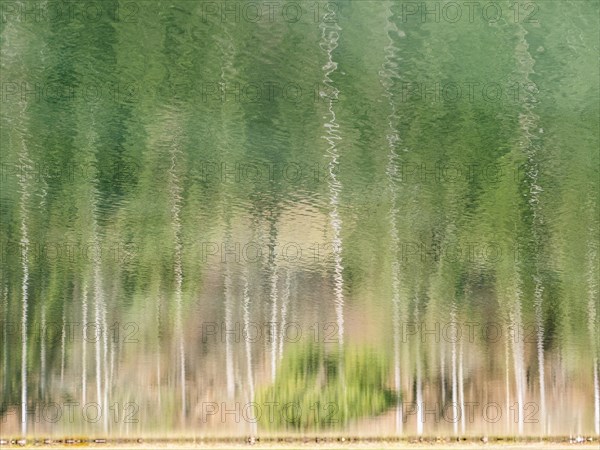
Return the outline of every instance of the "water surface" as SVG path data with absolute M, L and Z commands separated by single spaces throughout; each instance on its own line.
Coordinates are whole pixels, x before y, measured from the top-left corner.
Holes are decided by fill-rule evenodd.
M 2 437 L 233 437 L 287 435 L 335 436 L 590 436 L 600 434 L 598 262 L 599 188 L 599 1 L 494 2 L 472 7 L 445 1 L 230 2 L 184 1 L 23 2 L 1 1 L 1 137 L 0 408 Z

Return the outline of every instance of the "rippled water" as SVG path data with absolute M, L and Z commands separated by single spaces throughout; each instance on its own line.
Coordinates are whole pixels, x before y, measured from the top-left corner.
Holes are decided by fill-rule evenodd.
M 297 435 L 428 436 L 599 435 L 600 429 L 598 253 L 599 235 L 599 1 L 491 2 L 487 3 L 376 1 L 292 2 L 126 1 L 54 2 L 1 0 L 1 138 L 0 408 L 2 436 L 160 437 Z

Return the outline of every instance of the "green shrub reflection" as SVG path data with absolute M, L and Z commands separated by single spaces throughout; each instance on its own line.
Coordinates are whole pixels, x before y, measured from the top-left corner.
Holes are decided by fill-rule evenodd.
M 342 355 L 337 351 L 327 351 L 323 346 L 310 343 L 288 348 L 282 359 L 274 383 L 258 391 L 256 401 L 260 405 L 271 405 L 271 414 L 262 413 L 258 423 L 267 430 L 292 429 L 299 430 L 333 428 L 343 426 L 351 420 L 380 414 L 395 403 L 396 395 L 387 386 L 388 366 L 385 357 L 371 348 L 344 348 Z

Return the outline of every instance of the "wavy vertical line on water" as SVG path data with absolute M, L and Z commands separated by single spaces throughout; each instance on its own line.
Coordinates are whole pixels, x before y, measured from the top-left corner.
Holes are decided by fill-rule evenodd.
M 523 104 L 523 110 L 519 115 L 519 122 L 522 132 L 520 145 L 523 149 L 528 165 L 526 173 L 530 183 L 528 203 L 533 215 L 532 232 L 532 237 L 534 244 L 538 244 L 541 239 L 539 227 L 543 224 L 544 220 L 540 208 L 540 194 L 543 190 L 539 183 L 538 145 L 535 141 L 541 131 L 539 125 L 539 117 L 534 113 L 535 101 L 531 100 L 528 93 Z M 542 431 L 544 433 L 546 426 L 545 364 L 544 345 L 543 300 L 544 287 L 540 271 L 539 249 L 535 251 L 535 271 L 533 277 L 534 285 L 534 309 L 537 333 L 537 352 L 540 395 L 540 411 Z M 535 60 L 529 52 L 529 44 L 526 37 L 528 32 L 520 22 L 517 31 L 518 42 L 516 48 L 516 56 L 523 79 L 521 80 L 528 91 L 533 85 L 529 75 L 534 73 Z
M 231 335 L 233 314 L 232 307 L 233 299 L 231 275 L 231 271 L 229 262 L 225 261 L 224 289 L 225 303 L 225 348 L 226 370 L 226 382 L 228 398 L 233 399 L 235 392 L 235 386 L 233 360 L 232 340 Z M 227 220 L 226 245 L 229 245 L 231 241 L 231 233 L 229 220 Z
M 64 384 L 64 378 L 66 359 L 66 309 L 63 305 L 62 317 L 61 340 L 61 360 L 60 379 L 60 383 L 62 387 Z M 44 373 L 46 372 L 41 372 Z
M 464 436 L 466 432 L 466 423 L 465 419 L 463 415 L 465 410 L 464 380 L 464 367 L 463 354 L 464 356 L 463 347 L 463 340 L 461 339 L 459 344 L 458 365 L 458 381 L 459 389 L 458 393 L 459 401 L 459 406 L 461 413 L 460 419 L 461 425 L 461 432 Z
M 3 325 L 3 373 L 5 374 L 3 378 L 2 383 L 3 392 L 7 392 L 8 376 L 8 355 L 7 351 L 8 341 L 8 334 L 7 327 Z M 8 297 L 8 282 L 4 287 L 3 291 L 2 306 L 4 313 L 4 317 L 8 317 L 9 310 Z
M 82 303 L 82 316 L 83 332 L 81 362 L 82 366 L 81 375 L 82 399 L 82 404 L 86 406 L 87 400 L 87 344 L 86 346 L 87 338 L 87 325 L 88 307 L 87 300 L 88 298 L 87 283 L 85 280 L 83 284 Z
M 46 388 L 45 384 L 46 362 L 46 350 L 45 339 L 43 333 L 40 336 L 40 390 L 42 394 L 42 397 L 44 397 Z M 44 303 L 41 308 L 41 329 L 44 330 L 46 329 L 46 306 Z M 61 346 L 65 344 L 62 342 Z
M 417 412 L 416 416 L 417 428 L 417 435 L 422 435 L 424 431 L 424 426 L 425 420 L 424 413 L 422 372 L 420 339 L 417 339 L 415 347 L 416 359 L 416 377 L 415 388 L 416 406 Z M 414 315 L 415 323 L 421 323 L 420 313 L 419 306 L 420 308 L 420 303 L 418 294 L 415 294 L 414 300 L 415 304 Z
M 106 308 L 105 297 L 103 289 L 103 280 L 101 262 L 101 258 L 99 254 L 93 254 L 93 261 L 92 269 L 93 289 L 94 321 L 96 328 L 96 333 L 100 333 L 107 338 L 106 313 Z M 95 360 L 96 400 L 101 411 L 106 411 L 107 403 L 106 393 L 108 388 L 107 384 L 108 380 L 105 377 L 104 392 L 102 384 L 102 374 L 104 373 L 102 369 L 103 353 L 106 354 L 106 341 L 99 338 L 95 340 Z M 98 230 L 98 192 L 92 181 L 91 190 L 89 195 L 91 219 L 91 226 L 92 240 L 94 251 L 101 249 L 101 240 Z M 93 153 L 93 143 L 95 139 L 95 116 L 92 114 L 90 119 L 91 123 L 91 131 L 87 137 L 87 142 L 91 153 Z M 108 425 L 108 421 L 104 419 L 103 423 L 105 431 L 107 431 Z M 106 364 L 104 364 L 104 371 L 106 371 Z M 87 303 L 86 304 L 86 315 L 87 313 Z M 86 376 L 83 372 L 81 376 Z
M 97 329 L 106 339 L 96 339 L 95 351 L 96 369 L 96 395 L 98 404 L 101 411 L 106 411 L 107 403 L 106 393 L 108 388 L 107 384 L 108 380 L 105 376 L 104 391 L 102 384 L 102 374 L 106 372 L 107 331 L 106 320 L 106 306 L 105 297 L 103 289 L 103 279 L 100 254 L 94 255 L 93 271 L 94 289 L 94 306 L 95 322 Z M 101 238 L 99 238 L 97 217 L 98 215 L 97 193 L 95 187 L 92 187 L 91 196 L 92 236 L 92 240 L 95 250 L 101 249 Z M 104 420 L 103 424 L 106 432 L 108 427 L 108 421 Z M 104 372 L 102 369 L 102 363 L 104 360 Z M 92 130 L 94 126 L 94 122 L 92 118 Z M 89 140 L 90 144 L 94 138 L 90 138 Z
M 236 51 L 233 38 L 230 32 L 225 28 L 223 28 L 225 36 L 225 39 L 221 39 L 218 41 L 221 52 L 223 56 L 222 61 L 220 79 L 220 85 L 222 92 L 226 92 L 226 84 L 229 78 L 234 76 L 237 72 L 234 65 Z
M 162 388 L 161 383 L 161 342 L 160 335 L 161 323 L 160 319 L 161 293 L 157 293 L 156 296 L 156 368 L 157 390 L 157 402 L 159 409 L 162 403 L 161 392 Z
M 20 203 L 20 213 L 21 217 L 20 226 L 21 237 L 20 238 L 20 245 L 22 250 L 21 267 L 23 276 L 21 286 L 21 433 L 24 438 L 27 433 L 27 399 L 28 395 L 27 384 L 28 376 L 27 372 L 28 342 L 27 338 L 28 330 L 27 324 L 28 320 L 29 296 L 29 230 L 28 223 L 29 219 L 28 206 L 30 195 L 27 178 L 32 166 L 28 150 L 23 132 L 19 132 L 21 145 L 18 156 L 20 167 L 24 169 L 19 177 Z M 4 45 L 1 52 L 5 55 L 6 49 L 11 48 L 8 44 L 9 39 L 11 24 L 9 23 L 4 30 Z M 27 109 L 27 104 L 24 100 L 19 103 L 22 116 Z
M 95 318 L 95 322 L 97 329 L 106 332 L 103 327 L 104 323 L 102 319 L 104 314 L 102 312 L 104 300 L 103 284 L 100 264 L 98 256 L 95 254 L 93 271 L 94 275 L 94 296 Z M 103 343 L 100 339 L 96 339 L 95 351 L 96 367 L 96 394 L 99 407 L 104 411 L 106 406 L 103 401 L 104 397 L 102 393 L 102 350 L 101 346 Z M 100 248 L 100 243 L 97 235 L 96 210 L 96 203 L 93 199 L 93 222 L 92 226 L 93 230 L 93 240 L 95 249 Z
M 224 28 L 225 37 L 218 42 L 222 55 L 223 55 L 219 83 L 222 92 L 226 92 L 228 79 L 235 77 L 236 72 L 234 64 L 236 51 L 233 38 L 227 29 Z M 225 366 L 227 395 L 231 399 L 235 394 L 234 363 L 232 344 L 230 333 L 227 332 L 225 338 Z M 225 263 L 224 286 L 224 301 L 225 327 L 228 332 L 231 328 L 233 316 L 232 305 L 233 301 L 231 272 L 229 263 L 226 259 Z M 230 219 L 232 204 L 228 190 L 226 190 L 222 213 L 224 217 L 226 230 L 224 235 L 228 246 L 231 240 L 231 219 Z M 228 155 L 229 137 L 227 133 L 224 139 L 225 145 L 222 153 L 226 156 Z M 226 180 L 226 187 L 229 185 Z
M 457 340 L 453 339 L 451 349 L 451 361 L 452 383 L 452 403 L 455 408 L 458 403 L 458 393 L 457 395 L 458 387 L 457 362 L 457 356 L 456 341 Z M 450 323 L 457 323 L 456 305 L 455 302 L 452 306 L 450 314 Z M 453 419 L 453 431 L 456 436 L 458 433 L 458 421 Z
M 111 383 L 109 379 L 108 352 L 108 333 L 107 310 L 107 306 L 106 295 L 103 300 L 101 314 L 102 312 L 102 323 L 103 333 L 102 337 L 103 351 L 104 379 L 103 401 L 105 409 L 108 408 L 109 403 L 108 396 L 109 390 L 111 387 Z M 108 432 L 108 414 L 103 414 L 103 421 L 104 431 Z
M 594 356 L 592 360 L 593 366 L 594 394 L 594 428 L 597 435 L 600 435 L 600 388 L 599 371 L 597 329 L 597 310 L 596 305 L 598 294 L 598 284 L 596 272 L 598 266 L 597 261 L 597 249 L 590 237 L 588 244 L 587 257 L 588 273 L 587 271 L 588 285 L 588 300 L 587 304 L 588 322 L 588 327 L 591 343 L 591 348 Z M 594 231 L 592 228 L 589 233 L 593 235 Z
M 597 356 L 593 360 L 593 368 L 594 390 L 594 401 L 595 399 L 594 408 L 595 416 L 594 425 L 595 433 L 600 436 L 600 383 L 599 376 L 600 378 L 599 369 L 599 361 Z
M 524 364 L 524 346 L 523 339 L 515 333 L 519 333 L 519 328 L 522 324 L 521 307 L 521 303 L 522 293 L 520 287 L 520 277 L 517 271 L 515 274 L 516 281 L 515 300 L 515 307 L 509 314 L 510 324 L 510 334 L 513 344 L 513 362 L 515 370 L 515 379 L 517 395 L 517 406 L 519 410 L 517 413 L 518 433 L 522 434 L 524 430 L 524 416 L 519 409 L 525 405 L 526 378 Z
M 453 339 L 451 343 L 451 379 L 452 387 L 451 392 L 453 408 L 456 408 L 456 420 L 452 420 L 453 424 L 453 434 L 459 436 L 458 426 L 460 421 L 461 433 L 465 435 L 466 424 L 464 416 L 461 412 L 464 411 L 464 387 L 463 364 L 463 351 L 462 342 L 457 347 L 457 340 Z M 455 293 L 452 292 L 450 306 L 450 323 L 458 323 L 459 309 Z M 455 223 L 452 221 L 447 225 L 445 235 L 448 236 L 454 236 L 457 232 Z M 438 276 L 443 280 L 445 279 L 446 269 L 441 259 L 438 268 Z M 420 358 L 417 356 L 417 368 L 420 364 Z M 426 421 L 423 415 L 421 420 Z M 417 302 L 416 309 L 419 306 Z
M 102 408 L 101 383 L 101 354 L 100 339 L 96 339 L 95 344 L 95 357 L 96 365 L 95 363 L 96 373 L 96 398 L 100 408 Z M 95 298 L 94 302 L 95 310 L 95 322 L 97 329 L 101 329 L 100 326 L 100 310 L 98 298 L 99 298 L 98 287 L 99 284 L 98 277 L 95 270 L 94 272 Z
M 246 337 L 244 340 L 245 344 L 247 370 L 247 379 L 249 394 L 249 404 L 254 404 L 255 396 L 254 381 L 252 361 L 252 355 L 251 340 Z M 251 300 L 249 292 L 249 286 L 247 269 L 246 265 L 242 271 L 243 285 L 243 318 L 245 330 L 249 330 L 250 324 L 250 314 Z M 256 421 L 251 421 L 251 430 L 252 436 L 256 436 L 257 432 L 257 426 Z
M 440 373 L 441 395 L 441 400 L 440 404 L 443 409 L 445 407 L 446 397 L 446 369 L 445 354 L 444 341 L 442 340 L 439 347 L 440 353 Z
M 22 251 L 22 262 L 21 266 L 23 275 L 21 287 L 22 306 L 21 317 L 21 433 L 24 438 L 27 433 L 27 405 L 28 391 L 27 387 L 28 379 L 27 367 L 28 349 L 28 331 L 29 295 L 29 280 L 30 276 L 29 269 L 29 219 L 28 206 L 31 196 L 27 179 L 32 168 L 33 164 L 29 156 L 29 153 L 24 134 L 21 130 L 19 133 L 21 145 L 18 156 L 20 167 L 25 169 L 19 178 L 19 188 L 21 195 L 20 207 L 21 219 L 20 228 L 21 234 L 20 243 Z M 8 45 L 10 24 L 4 28 L 2 53 L 5 57 L 5 50 L 12 48 Z M 28 102 L 22 98 L 19 103 L 20 111 L 19 117 L 24 116 L 28 108 Z M 45 191 L 43 188 L 42 203 L 45 195 Z
M 109 359 L 110 363 L 109 374 L 109 379 L 110 381 L 108 385 L 110 389 L 111 396 L 113 391 L 114 385 L 115 360 L 116 346 L 115 339 L 111 339 L 110 342 L 110 346 Z M 108 400 L 106 396 L 107 402 L 108 405 Z
M 171 224 L 174 237 L 174 251 L 175 292 L 176 308 L 176 330 L 178 341 L 178 348 L 180 367 L 181 410 L 182 420 L 184 421 L 186 417 L 186 383 L 185 376 L 186 372 L 185 363 L 185 348 L 183 332 L 182 307 L 182 295 L 183 273 L 182 259 L 181 224 L 180 214 L 181 214 L 182 189 L 177 174 L 177 159 L 181 152 L 176 136 L 172 143 L 170 151 L 171 164 L 169 170 L 169 191 L 171 206 L 172 220 Z
M 277 363 L 277 303 L 278 291 L 277 287 L 278 279 L 278 271 L 277 258 L 273 256 L 269 257 L 270 282 L 271 319 L 270 317 L 272 334 L 271 339 L 271 377 L 273 383 L 276 377 Z M 270 255 L 275 254 L 275 240 L 272 235 L 272 240 L 269 245 Z
M 19 155 L 19 162 L 21 166 L 26 169 L 19 178 L 19 185 L 21 193 L 21 202 L 20 206 L 21 214 L 21 224 L 20 222 L 21 236 L 20 243 L 22 250 L 22 268 L 23 276 L 21 288 L 22 294 L 21 352 L 21 430 L 24 438 L 27 432 L 27 416 L 26 412 L 27 398 L 27 336 L 28 330 L 27 323 L 28 319 L 29 285 L 29 233 L 28 222 L 29 216 L 27 206 L 29 202 L 30 196 L 27 180 L 27 175 L 32 167 L 24 137 L 21 133 L 21 151 Z
M 338 46 L 341 28 L 337 23 L 320 22 L 321 38 L 319 46 L 326 53 L 327 61 L 322 68 L 324 75 L 322 82 L 327 91 L 319 93 L 321 98 L 329 94 L 328 105 L 329 121 L 323 124 L 327 134 L 320 137 L 326 140 L 329 146 L 327 152 L 329 159 L 328 169 L 329 173 L 328 184 L 330 196 L 329 203 L 331 208 L 330 213 L 330 222 L 333 234 L 332 241 L 332 249 L 334 260 L 334 280 L 335 306 L 338 330 L 338 338 L 340 350 L 343 346 L 344 338 L 344 286 L 342 252 L 342 240 L 341 236 L 342 222 L 338 209 L 339 203 L 339 197 L 342 189 L 342 185 L 336 174 L 338 168 L 340 155 L 336 142 L 342 140 L 339 125 L 336 120 L 336 116 L 333 104 L 338 100 L 340 91 L 336 88 L 330 75 L 337 71 L 338 64 L 333 59 L 333 52 Z M 336 20 L 337 12 L 331 11 L 332 22 Z
M 508 411 L 510 410 L 510 370 L 510 340 L 509 333 L 505 333 L 506 338 L 505 341 L 505 403 L 505 410 Z M 511 427 L 510 422 L 510 415 L 506 413 L 506 434 L 509 435 Z
M 393 313 L 392 317 L 394 364 L 394 388 L 398 397 L 396 406 L 395 427 L 397 433 L 403 433 L 403 411 L 401 393 L 400 340 L 400 265 L 396 257 L 399 245 L 399 238 L 396 220 L 398 212 L 396 203 L 397 199 L 398 156 L 396 152 L 397 145 L 400 141 L 399 133 L 393 122 L 397 116 L 397 110 L 392 94 L 393 79 L 400 79 L 399 68 L 399 50 L 394 44 L 391 33 L 400 34 L 400 30 L 390 19 L 393 15 L 389 2 L 387 8 L 387 21 L 385 29 L 388 39 L 388 44 L 384 49 L 384 61 L 378 77 L 384 89 L 384 95 L 387 99 L 391 110 L 388 119 L 389 132 L 387 139 L 389 148 L 388 161 L 386 172 L 388 179 L 388 187 L 390 198 L 390 209 L 389 213 L 392 257 L 392 301 Z
M 290 296 L 290 271 L 287 267 L 286 271 L 284 288 L 282 297 L 281 314 L 281 322 L 279 336 L 279 355 L 278 359 L 281 360 L 283 356 L 284 340 L 286 329 L 287 312 Z
M 40 368 L 40 389 L 43 397 L 44 395 L 45 397 L 47 381 L 46 376 L 47 360 L 46 343 L 44 337 L 40 336 L 40 357 L 41 361 Z M 65 347 L 65 323 L 66 319 L 65 314 L 65 309 L 63 304 L 62 318 L 61 339 L 61 366 L 60 383 L 62 388 L 64 382 Z M 40 200 L 40 209 L 43 209 L 46 204 L 46 198 L 48 190 L 46 180 L 42 177 Z M 43 302 L 41 309 L 42 320 L 43 324 L 42 328 L 43 330 L 46 323 L 46 304 Z M 46 294 L 42 290 L 42 299 L 46 299 Z

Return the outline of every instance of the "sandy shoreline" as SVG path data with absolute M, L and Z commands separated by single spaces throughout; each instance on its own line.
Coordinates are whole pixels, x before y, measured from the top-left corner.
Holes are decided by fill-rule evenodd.
M 27 448 L 62 450 L 71 450 L 75 448 L 93 448 L 100 449 L 105 448 L 113 450 L 128 449 L 136 450 L 155 449 L 181 450 L 194 449 L 251 449 L 255 450 L 266 449 L 323 449 L 327 450 L 340 449 L 429 449 L 440 450 L 444 449 L 455 450 L 471 449 L 476 450 L 490 449 L 559 450 L 579 448 L 590 449 L 600 449 L 599 437 L 586 437 L 577 441 L 573 438 L 548 440 L 539 440 L 534 438 L 517 440 L 504 438 L 494 439 L 484 442 L 480 439 L 470 439 L 457 442 L 449 439 L 431 438 L 420 441 L 416 439 L 395 440 L 389 439 L 356 439 L 352 440 L 338 439 L 318 439 L 314 438 L 277 440 L 269 439 L 251 444 L 247 441 L 239 440 L 232 441 L 213 439 L 181 440 L 141 440 L 129 439 L 99 440 L 63 439 L 22 440 L 1 438 L 0 443 L 0 449 Z
M 396 443 L 351 444 L 345 445 L 341 444 L 298 444 L 280 445 L 276 444 L 270 445 L 251 446 L 247 445 L 229 446 L 210 445 L 206 446 L 192 447 L 159 447 L 157 448 L 180 449 L 199 448 L 222 449 L 237 449 L 241 448 L 264 449 L 319 449 L 321 448 L 329 450 L 338 449 L 393 449 L 405 450 L 412 449 L 431 449 L 440 450 L 445 449 L 452 450 L 465 449 L 482 450 L 491 448 L 496 449 L 535 450 L 539 449 L 544 450 L 560 450 L 577 448 L 598 449 L 598 442 L 591 442 L 583 444 L 555 443 L 541 443 L 515 444 L 501 444 L 497 443 L 491 444 L 463 443 L 447 444 L 425 443 L 419 443 L 415 444 L 405 443 L 400 444 Z M 130 447 L 117 447 L 124 449 Z

